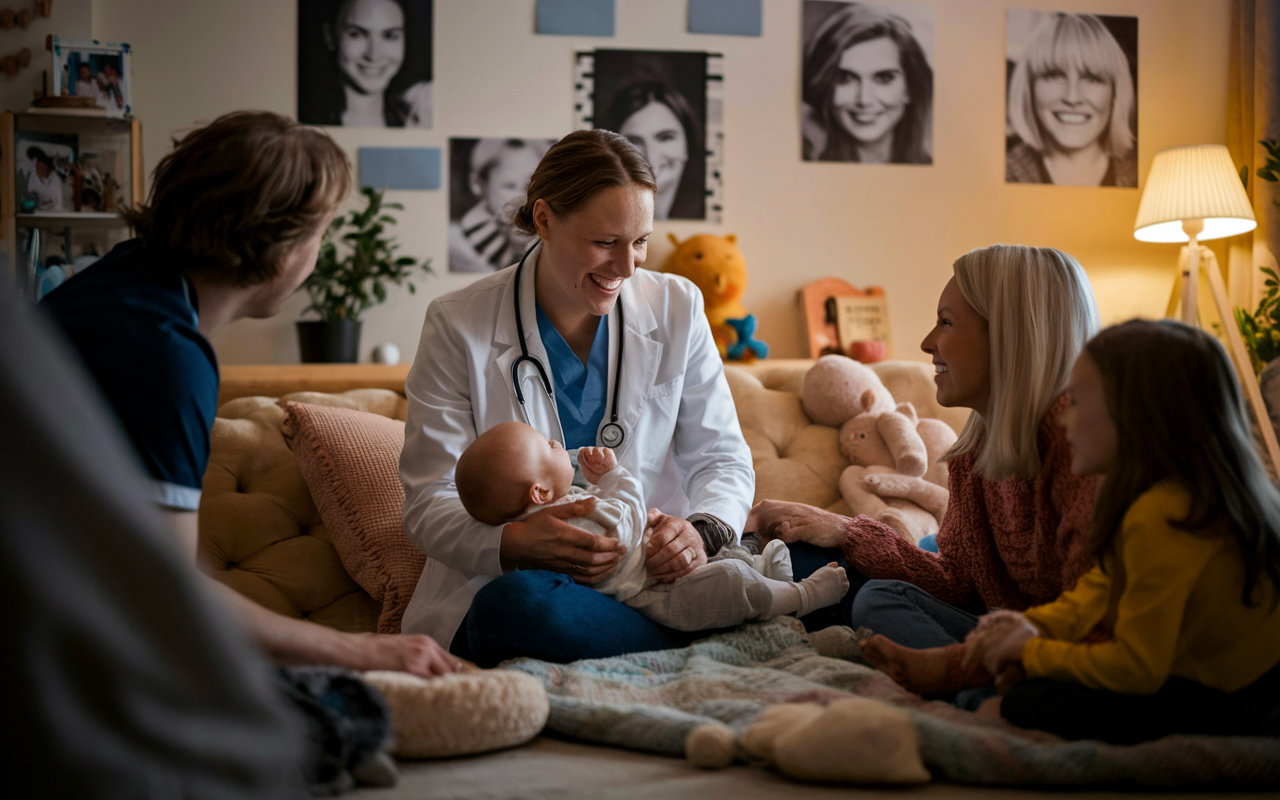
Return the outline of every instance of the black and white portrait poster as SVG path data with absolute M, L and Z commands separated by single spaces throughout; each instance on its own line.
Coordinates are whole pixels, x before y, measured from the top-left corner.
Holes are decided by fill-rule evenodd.
M 528 184 L 539 162 L 555 140 L 536 138 L 454 138 L 450 140 L 450 180 L 449 271 L 475 273 L 491 272 L 515 264 L 532 241 L 532 237 L 515 228 L 512 222 L 515 213 L 525 201 Z
M 721 214 L 721 188 L 720 160 L 723 149 L 723 57 L 703 52 L 600 50 L 579 54 L 575 79 L 575 128 L 601 128 L 623 134 L 639 148 L 654 170 L 657 185 L 654 219 L 696 219 L 718 222 Z
M 934 21 L 932 7 L 888 6 L 828 0 L 804 0 L 803 13 L 802 86 L 801 132 L 803 160 L 865 163 L 932 164 L 932 130 Z
M 1011 9 L 1006 11 L 1007 106 L 1006 117 L 1006 181 L 1013 183 L 1137 187 L 1137 86 L 1138 18 Z
M 298 0 L 298 120 L 306 124 L 357 127 L 432 127 L 432 0 Z

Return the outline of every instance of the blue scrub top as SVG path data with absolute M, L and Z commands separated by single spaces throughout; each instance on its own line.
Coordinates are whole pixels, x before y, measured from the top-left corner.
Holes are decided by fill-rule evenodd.
M 556 408 L 565 439 L 564 444 L 567 449 L 596 445 L 597 433 L 605 410 L 607 389 L 608 353 L 608 315 L 600 317 L 595 336 L 585 366 L 537 304 L 536 315 L 540 336 L 548 356 L 551 375 L 557 397 Z

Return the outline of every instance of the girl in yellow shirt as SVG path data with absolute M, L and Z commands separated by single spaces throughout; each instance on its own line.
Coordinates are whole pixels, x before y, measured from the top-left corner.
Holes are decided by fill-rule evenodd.
M 1213 337 L 1178 322 L 1134 320 L 1105 330 L 1089 342 L 1075 365 L 1069 387 L 1072 402 L 1060 419 L 1073 448 L 1073 472 L 1106 476 L 1095 513 L 1092 545 L 1099 563 L 1056 601 L 1021 612 L 999 611 L 985 616 L 967 641 L 970 664 L 980 659 L 1008 693 L 983 707 L 1020 726 L 1047 730 L 1065 737 L 1133 743 L 1176 733 L 1280 736 L 1280 493 L 1270 481 L 1255 449 L 1238 385 L 1225 351 Z M 1101 623 L 1115 631 L 1111 640 L 1083 639 Z

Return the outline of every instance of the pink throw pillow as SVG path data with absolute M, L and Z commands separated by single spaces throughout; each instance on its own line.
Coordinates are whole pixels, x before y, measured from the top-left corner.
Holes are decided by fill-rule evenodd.
M 355 581 L 382 606 L 377 628 L 380 633 L 399 633 L 403 614 L 425 565 L 425 555 L 405 536 L 402 520 L 404 493 L 398 466 L 404 439 L 404 422 L 371 413 L 287 401 L 283 431 L 343 565 Z

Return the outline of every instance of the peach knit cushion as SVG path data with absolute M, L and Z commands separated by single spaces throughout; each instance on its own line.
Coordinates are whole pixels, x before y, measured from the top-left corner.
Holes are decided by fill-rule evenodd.
M 404 422 L 361 411 L 287 402 L 283 430 L 342 563 L 355 581 L 374 599 L 382 603 L 378 632 L 399 634 L 402 616 L 425 565 L 425 556 L 408 539 L 401 524 L 404 493 L 399 474 L 399 460 L 404 440 Z

